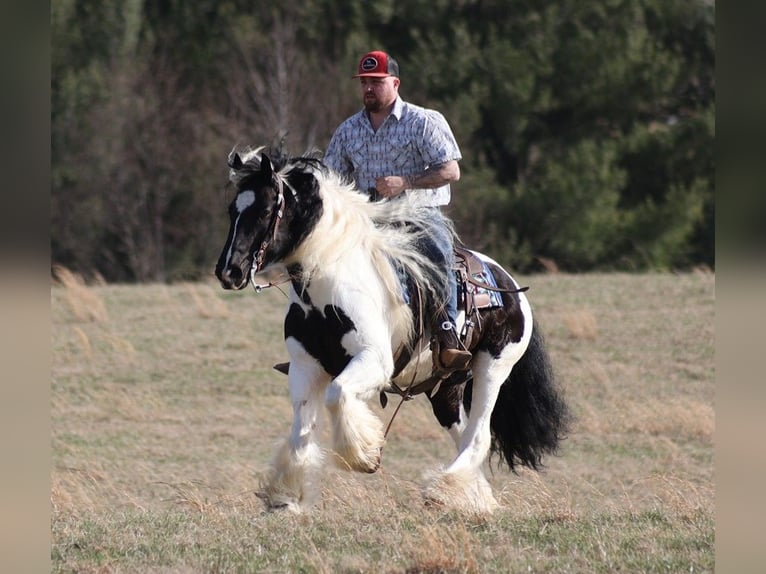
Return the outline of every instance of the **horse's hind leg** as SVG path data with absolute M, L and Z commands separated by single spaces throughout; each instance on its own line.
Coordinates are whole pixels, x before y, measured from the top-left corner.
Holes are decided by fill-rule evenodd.
M 456 448 L 460 447 L 461 438 L 466 424 L 467 414 L 463 405 L 463 394 L 466 386 L 465 382 L 458 383 L 450 378 L 445 380 L 435 394 L 428 396 L 434 414 L 441 426 L 445 428 L 455 443 Z M 461 373 L 456 373 L 451 376 L 459 379 L 465 376 Z
M 483 473 L 482 466 L 489 452 L 491 444 L 490 422 L 493 408 L 501 386 L 509 373 L 508 360 L 497 360 L 484 351 L 476 355 L 472 368 L 474 376 L 470 414 L 458 440 L 458 455 L 448 467 L 432 475 L 424 491 L 424 497 L 427 503 L 433 503 L 479 513 L 490 512 L 498 506 L 492 493 L 491 488 Z
M 317 377 L 305 376 L 296 365 L 292 365 L 290 375 L 290 392 L 294 415 L 290 437 L 277 448 L 272 463 L 272 467 L 258 495 L 264 499 L 269 509 L 286 509 L 296 512 L 311 505 L 319 493 L 318 479 L 322 462 L 322 452 L 316 437 L 316 427 L 324 393 L 328 381 Z

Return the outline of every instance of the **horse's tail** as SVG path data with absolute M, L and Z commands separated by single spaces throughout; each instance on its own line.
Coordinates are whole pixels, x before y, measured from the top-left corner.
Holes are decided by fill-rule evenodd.
M 554 454 L 558 449 L 560 441 L 564 439 L 571 423 L 571 414 L 556 383 L 551 363 L 541 334 L 535 321 L 529 345 L 522 357 L 515 365 L 501 388 L 491 416 L 490 424 L 492 437 L 490 456 L 497 453 L 514 472 L 517 464 L 537 470 L 542 466 L 542 457 L 546 454 Z

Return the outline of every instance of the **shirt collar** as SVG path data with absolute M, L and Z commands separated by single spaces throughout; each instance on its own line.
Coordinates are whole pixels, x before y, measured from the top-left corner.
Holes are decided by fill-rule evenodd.
M 398 121 L 403 114 L 404 110 L 404 105 L 403 101 L 400 96 L 397 95 L 396 102 L 395 100 L 394 106 L 390 115 L 394 115 Z

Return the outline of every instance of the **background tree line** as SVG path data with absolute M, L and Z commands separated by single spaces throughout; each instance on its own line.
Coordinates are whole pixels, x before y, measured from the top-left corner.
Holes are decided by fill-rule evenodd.
M 450 122 L 463 154 L 461 180 L 455 185 L 450 213 L 464 242 L 525 273 L 552 266 L 568 271 L 670 269 L 714 264 L 715 5 L 707 0 L 381 0 L 286 0 L 276 3 L 235 0 L 62 0 L 51 4 L 51 151 L 52 155 L 51 232 L 52 261 L 84 274 L 98 273 L 109 281 L 157 281 L 209 277 L 227 228 L 226 156 L 234 145 L 266 145 L 285 133 L 288 148 L 295 153 L 325 148 L 336 125 L 361 106 L 352 74 L 359 56 L 369 49 L 388 49 L 402 67 L 401 95 L 411 102 L 440 109 Z

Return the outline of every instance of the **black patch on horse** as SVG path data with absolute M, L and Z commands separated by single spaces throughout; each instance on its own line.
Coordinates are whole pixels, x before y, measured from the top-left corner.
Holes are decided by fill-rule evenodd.
M 308 289 L 310 285 L 310 280 L 309 282 L 305 282 L 297 276 L 291 274 L 292 276 L 291 282 L 294 292 L 296 293 L 303 303 L 310 306 L 313 305 Z
M 325 371 L 334 377 L 340 374 L 352 358 L 341 345 L 341 340 L 344 335 L 355 329 L 355 325 L 342 309 L 330 305 L 326 305 L 323 313 L 313 307 L 306 313 L 299 304 L 293 303 L 290 307 L 286 316 L 284 326 L 285 339 L 292 337 L 301 343 L 305 350 L 321 364 Z
M 525 319 L 520 304 L 519 294 L 514 292 L 502 292 L 503 307 L 492 309 L 488 311 L 481 311 L 482 330 L 484 334 L 476 349 L 489 352 L 496 360 L 508 344 L 520 342 L 525 329 Z M 488 264 L 490 271 L 494 274 L 498 288 L 513 291 L 516 287 L 512 280 L 495 265 Z

